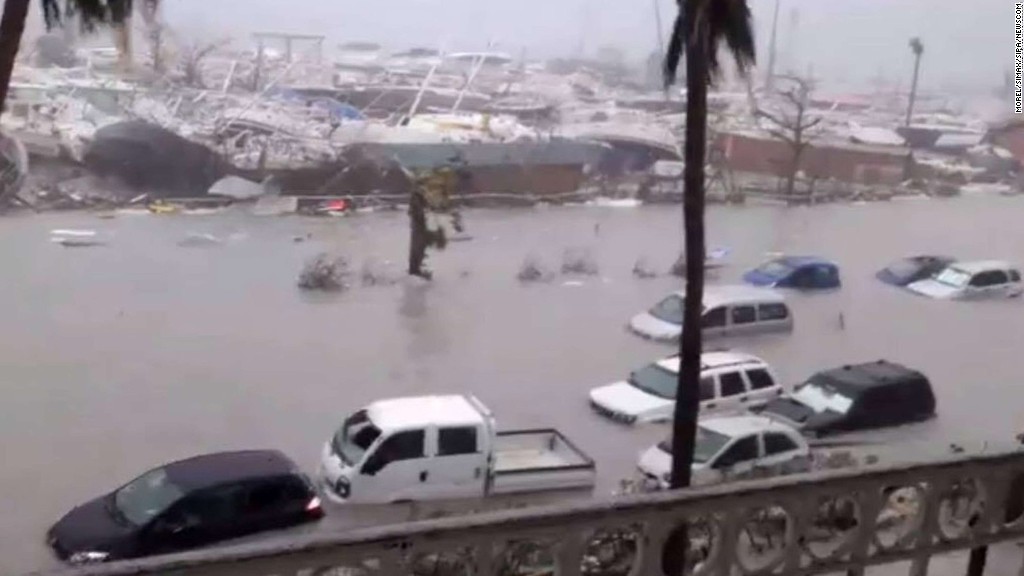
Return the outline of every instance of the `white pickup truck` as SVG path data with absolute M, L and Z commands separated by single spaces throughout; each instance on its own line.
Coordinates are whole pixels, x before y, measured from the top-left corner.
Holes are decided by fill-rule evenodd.
M 326 498 L 336 504 L 385 504 L 511 497 L 528 497 L 531 501 L 548 496 L 565 498 L 566 491 L 591 493 L 596 482 L 595 462 L 554 429 L 497 432 L 493 414 L 474 396 L 451 395 L 399 398 L 374 402 L 350 415 L 323 448 L 319 477 Z

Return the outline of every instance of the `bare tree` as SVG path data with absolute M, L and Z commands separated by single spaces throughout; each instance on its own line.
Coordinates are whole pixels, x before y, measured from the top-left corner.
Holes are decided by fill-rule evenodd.
M 179 64 L 181 70 L 183 83 L 187 86 L 200 89 L 206 88 L 202 73 L 202 66 L 203 62 L 211 53 L 228 44 L 231 40 L 223 39 L 215 42 L 201 43 L 194 43 L 182 49 Z
M 803 156 L 815 134 L 813 130 L 823 119 L 819 116 L 813 117 L 808 115 L 809 97 L 814 87 L 808 79 L 792 76 L 779 76 L 777 80 L 783 80 L 790 83 L 790 88 L 776 91 L 784 104 L 784 109 L 776 113 L 768 112 L 758 106 L 755 110 L 755 118 L 766 120 L 769 125 L 765 128 L 769 135 L 786 143 L 790 149 L 790 161 L 785 173 L 785 194 L 787 198 L 793 198 L 795 191 L 795 184 Z

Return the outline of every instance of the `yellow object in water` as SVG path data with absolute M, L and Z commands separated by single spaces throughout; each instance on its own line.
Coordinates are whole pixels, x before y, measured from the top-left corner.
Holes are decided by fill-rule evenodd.
M 161 202 L 155 202 L 148 205 L 148 209 L 151 213 L 158 214 L 168 214 L 175 213 L 179 211 L 179 207 L 178 206 Z

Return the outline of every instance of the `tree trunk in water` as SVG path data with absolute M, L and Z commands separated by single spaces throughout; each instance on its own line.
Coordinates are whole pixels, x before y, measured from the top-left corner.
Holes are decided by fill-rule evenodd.
M 410 228 L 410 245 L 408 274 L 426 278 L 428 275 L 423 267 L 429 242 L 429 234 L 426 215 L 426 202 L 421 191 L 414 189 L 409 206 Z
M 0 116 L 3 113 L 15 62 L 24 29 L 30 2 L 32 0 L 5 0 L 2 16 L 0 20 Z
M 705 270 L 705 239 L 704 231 L 708 69 L 706 57 L 706 26 L 690 24 L 697 21 L 696 7 L 701 3 L 690 0 L 685 6 L 686 26 L 693 26 L 693 31 L 686 47 L 687 110 L 684 149 L 684 191 L 683 216 L 686 263 L 686 280 L 683 327 L 680 342 L 680 366 L 672 431 L 673 455 L 670 485 L 672 489 L 687 488 L 691 483 L 691 472 L 699 408 L 699 386 L 702 346 L 702 324 L 701 319 Z M 671 534 L 666 546 L 663 567 L 670 576 L 681 575 L 686 564 L 687 530 L 685 524 Z

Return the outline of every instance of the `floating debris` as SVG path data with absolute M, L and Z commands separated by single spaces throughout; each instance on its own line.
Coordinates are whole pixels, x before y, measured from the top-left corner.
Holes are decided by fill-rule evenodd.
M 635 263 L 632 272 L 633 276 L 640 279 L 649 279 L 657 277 L 659 275 L 645 258 L 639 258 Z
M 178 242 L 178 246 L 187 247 L 201 247 L 222 245 L 225 241 L 213 234 L 205 233 L 189 233 L 184 239 Z
M 107 244 L 104 240 L 100 238 L 95 230 L 81 229 L 55 229 L 51 231 L 51 242 L 67 247 L 83 247 L 100 246 Z
M 597 263 L 589 249 L 575 248 L 569 248 L 563 254 L 563 258 L 561 270 L 562 274 L 576 274 L 580 275 L 593 276 L 599 274 L 599 269 Z
M 348 261 L 342 256 L 332 257 L 325 253 L 316 256 L 305 265 L 299 276 L 298 285 L 301 289 L 333 292 L 345 290 L 349 287 L 348 281 L 349 271 Z
M 51 231 L 51 236 L 58 237 L 94 237 L 98 234 L 95 230 L 83 229 L 55 229 Z
M 79 237 L 60 237 L 58 238 L 53 238 L 52 241 L 57 244 L 67 247 L 85 247 L 102 246 L 106 244 L 106 242 L 97 238 Z

